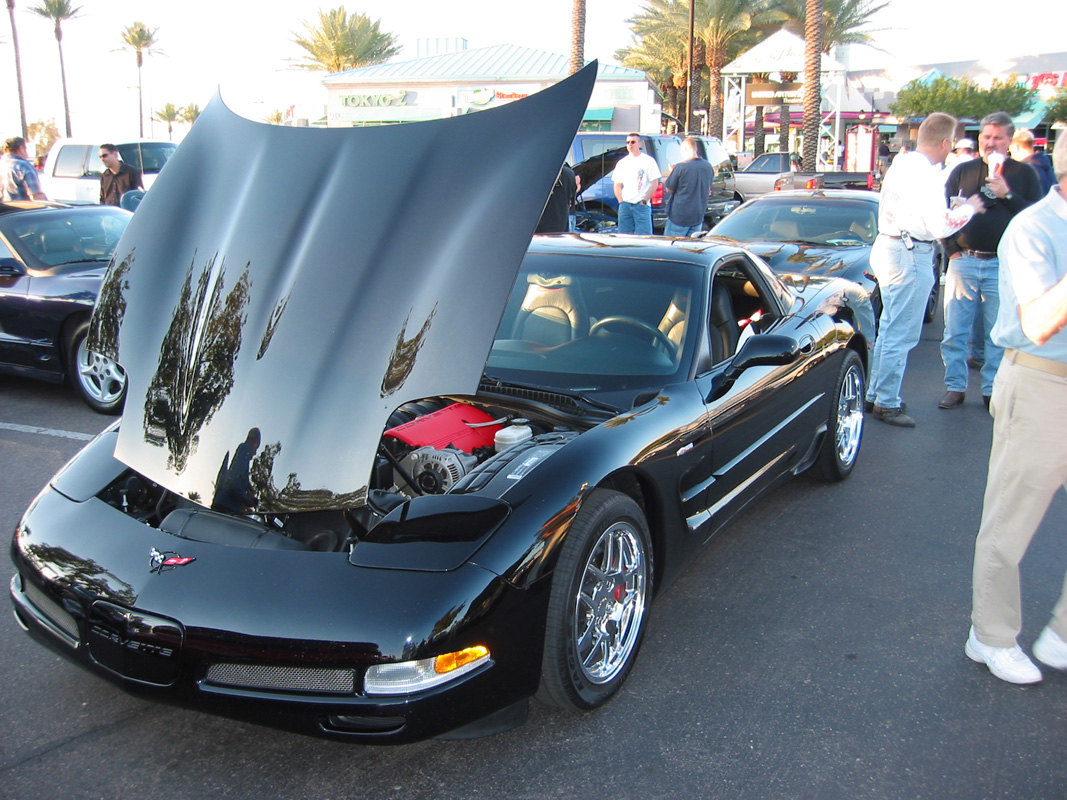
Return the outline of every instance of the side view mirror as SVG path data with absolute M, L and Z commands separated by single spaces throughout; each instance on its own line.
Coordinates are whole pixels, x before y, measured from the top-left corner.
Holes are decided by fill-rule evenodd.
M 24 274 L 25 270 L 21 262 L 14 258 L 10 257 L 0 257 L 0 276 L 18 276 Z
M 760 366 L 784 366 L 792 363 L 799 357 L 800 343 L 791 337 L 779 334 L 755 334 L 748 338 L 739 348 L 732 361 L 714 381 L 707 401 L 718 399 L 733 385 L 743 372 L 750 368 Z

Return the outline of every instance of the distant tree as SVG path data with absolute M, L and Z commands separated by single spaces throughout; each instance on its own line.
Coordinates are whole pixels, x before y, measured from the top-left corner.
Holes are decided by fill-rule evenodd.
M 192 103 L 180 109 L 180 120 L 189 124 L 193 124 L 199 116 L 201 112 L 198 104 Z
M 143 22 L 138 21 L 127 27 L 122 33 L 122 38 L 126 45 L 125 49 L 135 51 L 138 76 L 139 135 L 144 138 L 144 131 L 142 69 L 144 55 L 156 53 L 155 46 L 157 44 L 156 35 L 158 28 L 149 29 Z
M 72 7 L 71 0 L 41 0 L 40 4 L 29 9 L 32 13 L 52 21 L 54 26 L 54 34 L 57 44 L 59 55 L 66 136 L 70 138 L 72 134 L 62 41 L 63 37 L 62 22 L 71 19 L 77 15 L 81 9 L 80 7 Z
M 1017 83 L 1013 76 L 1006 81 L 994 80 L 989 89 L 983 89 L 969 79 L 942 75 L 923 83 L 918 79 L 907 84 L 898 92 L 896 101 L 890 105 L 890 109 L 896 116 L 911 117 L 924 117 L 933 111 L 941 111 L 963 119 L 977 120 L 994 111 L 1003 111 L 1013 116 L 1019 115 L 1031 107 L 1036 97 L 1036 90 Z
M 50 119 L 46 121 L 39 121 L 29 124 L 26 138 L 34 143 L 37 154 L 43 154 L 48 152 L 54 143 L 60 136 L 59 132 L 54 119 Z
M 172 103 L 167 103 L 153 116 L 157 121 L 166 122 L 168 131 L 168 140 L 173 140 L 173 123 L 181 118 L 181 111 Z
M 625 66 L 642 71 L 669 100 L 670 113 L 677 119 L 681 120 L 682 130 L 688 130 L 688 123 L 682 118 L 684 114 L 684 101 L 681 91 L 686 85 L 686 71 L 687 49 L 681 40 L 671 37 L 663 37 L 656 34 L 649 34 L 633 45 L 616 52 L 615 57 Z
M 24 138 L 28 138 L 28 130 L 26 118 L 23 83 L 22 77 L 20 53 L 15 16 L 15 0 L 6 0 L 10 21 L 15 61 L 15 66 L 21 125 L 21 134 Z
M 283 115 L 281 111 L 276 109 L 266 115 L 262 118 L 263 122 L 273 125 L 282 125 L 283 119 Z
M 327 11 L 319 11 L 319 23 L 317 27 L 305 22 L 306 36 L 295 35 L 294 42 L 308 52 L 304 61 L 296 66 L 305 69 L 335 73 L 383 62 L 400 52 L 395 35 L 381 32 L 379 28 L 380 20 L 372 21 L 365 15 L 354 12 L 350 15 L 343 6 Z
M 571 45 L 568 74 L 574 74 L 584 66 L 584 49 L 586 14 L 586 0 L 573 0 L 572 10 Z
M 1067 88 L 1061 88 L 1053 98 L 1046 111 L 1045 121 L 1056 122 L 1067 122 Z

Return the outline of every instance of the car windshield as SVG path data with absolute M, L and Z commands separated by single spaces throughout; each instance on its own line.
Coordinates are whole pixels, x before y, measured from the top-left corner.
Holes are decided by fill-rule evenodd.
M 820 197 L 786 198 L 772 196 L 754 201 L 741 207 L 713 228 L 710 233 L 740 242 L 794 242 L 835 246 L 856 246 L 873 244 L 877 231 L 877 204 L 864 199 L 855 200 Z
M 0 231 L 24 262 L 31 268 L 41 269 L 67 263 L 93 261 L 108 262 L 132 215 L 119 209 L 107 206 L 52 209 L 6 215 L 0 219 Z
M 487 374 L 497 379 L 576 392 L 621 391 L 662 385 L 686 378 L 695 346 L 695 325 L 688 324 L 691 307 L 699 305 L 701 270 L 689 264 L 622 258 L 536 254 L 526 257 L 501 321 L 486 368 Z

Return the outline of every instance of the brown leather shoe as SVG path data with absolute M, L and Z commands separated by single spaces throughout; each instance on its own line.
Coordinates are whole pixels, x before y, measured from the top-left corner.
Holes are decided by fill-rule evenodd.
M 963 404 L 965 396 L 965 392 L 953 391 L 947 391 L 938 404 L 940 409 L 953 409 L 958 407 Z

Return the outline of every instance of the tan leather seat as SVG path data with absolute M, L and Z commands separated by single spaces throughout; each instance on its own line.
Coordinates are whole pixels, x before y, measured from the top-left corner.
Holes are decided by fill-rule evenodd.
M 673 298 L 659 325 L 659 330 L 666 335 L 679 351 L 684 340 L 688 318 L 689 302 L 689 291 L 682 289 L 677 289 Z
M 559 276 L 531 274 L 527 279 L 529 285 L 514 326 L 511 338 L 537 342 L 552 347 L 578 338 L 588 334 L 589 321 L 588 314 L 580 293 L 570 276 Z

